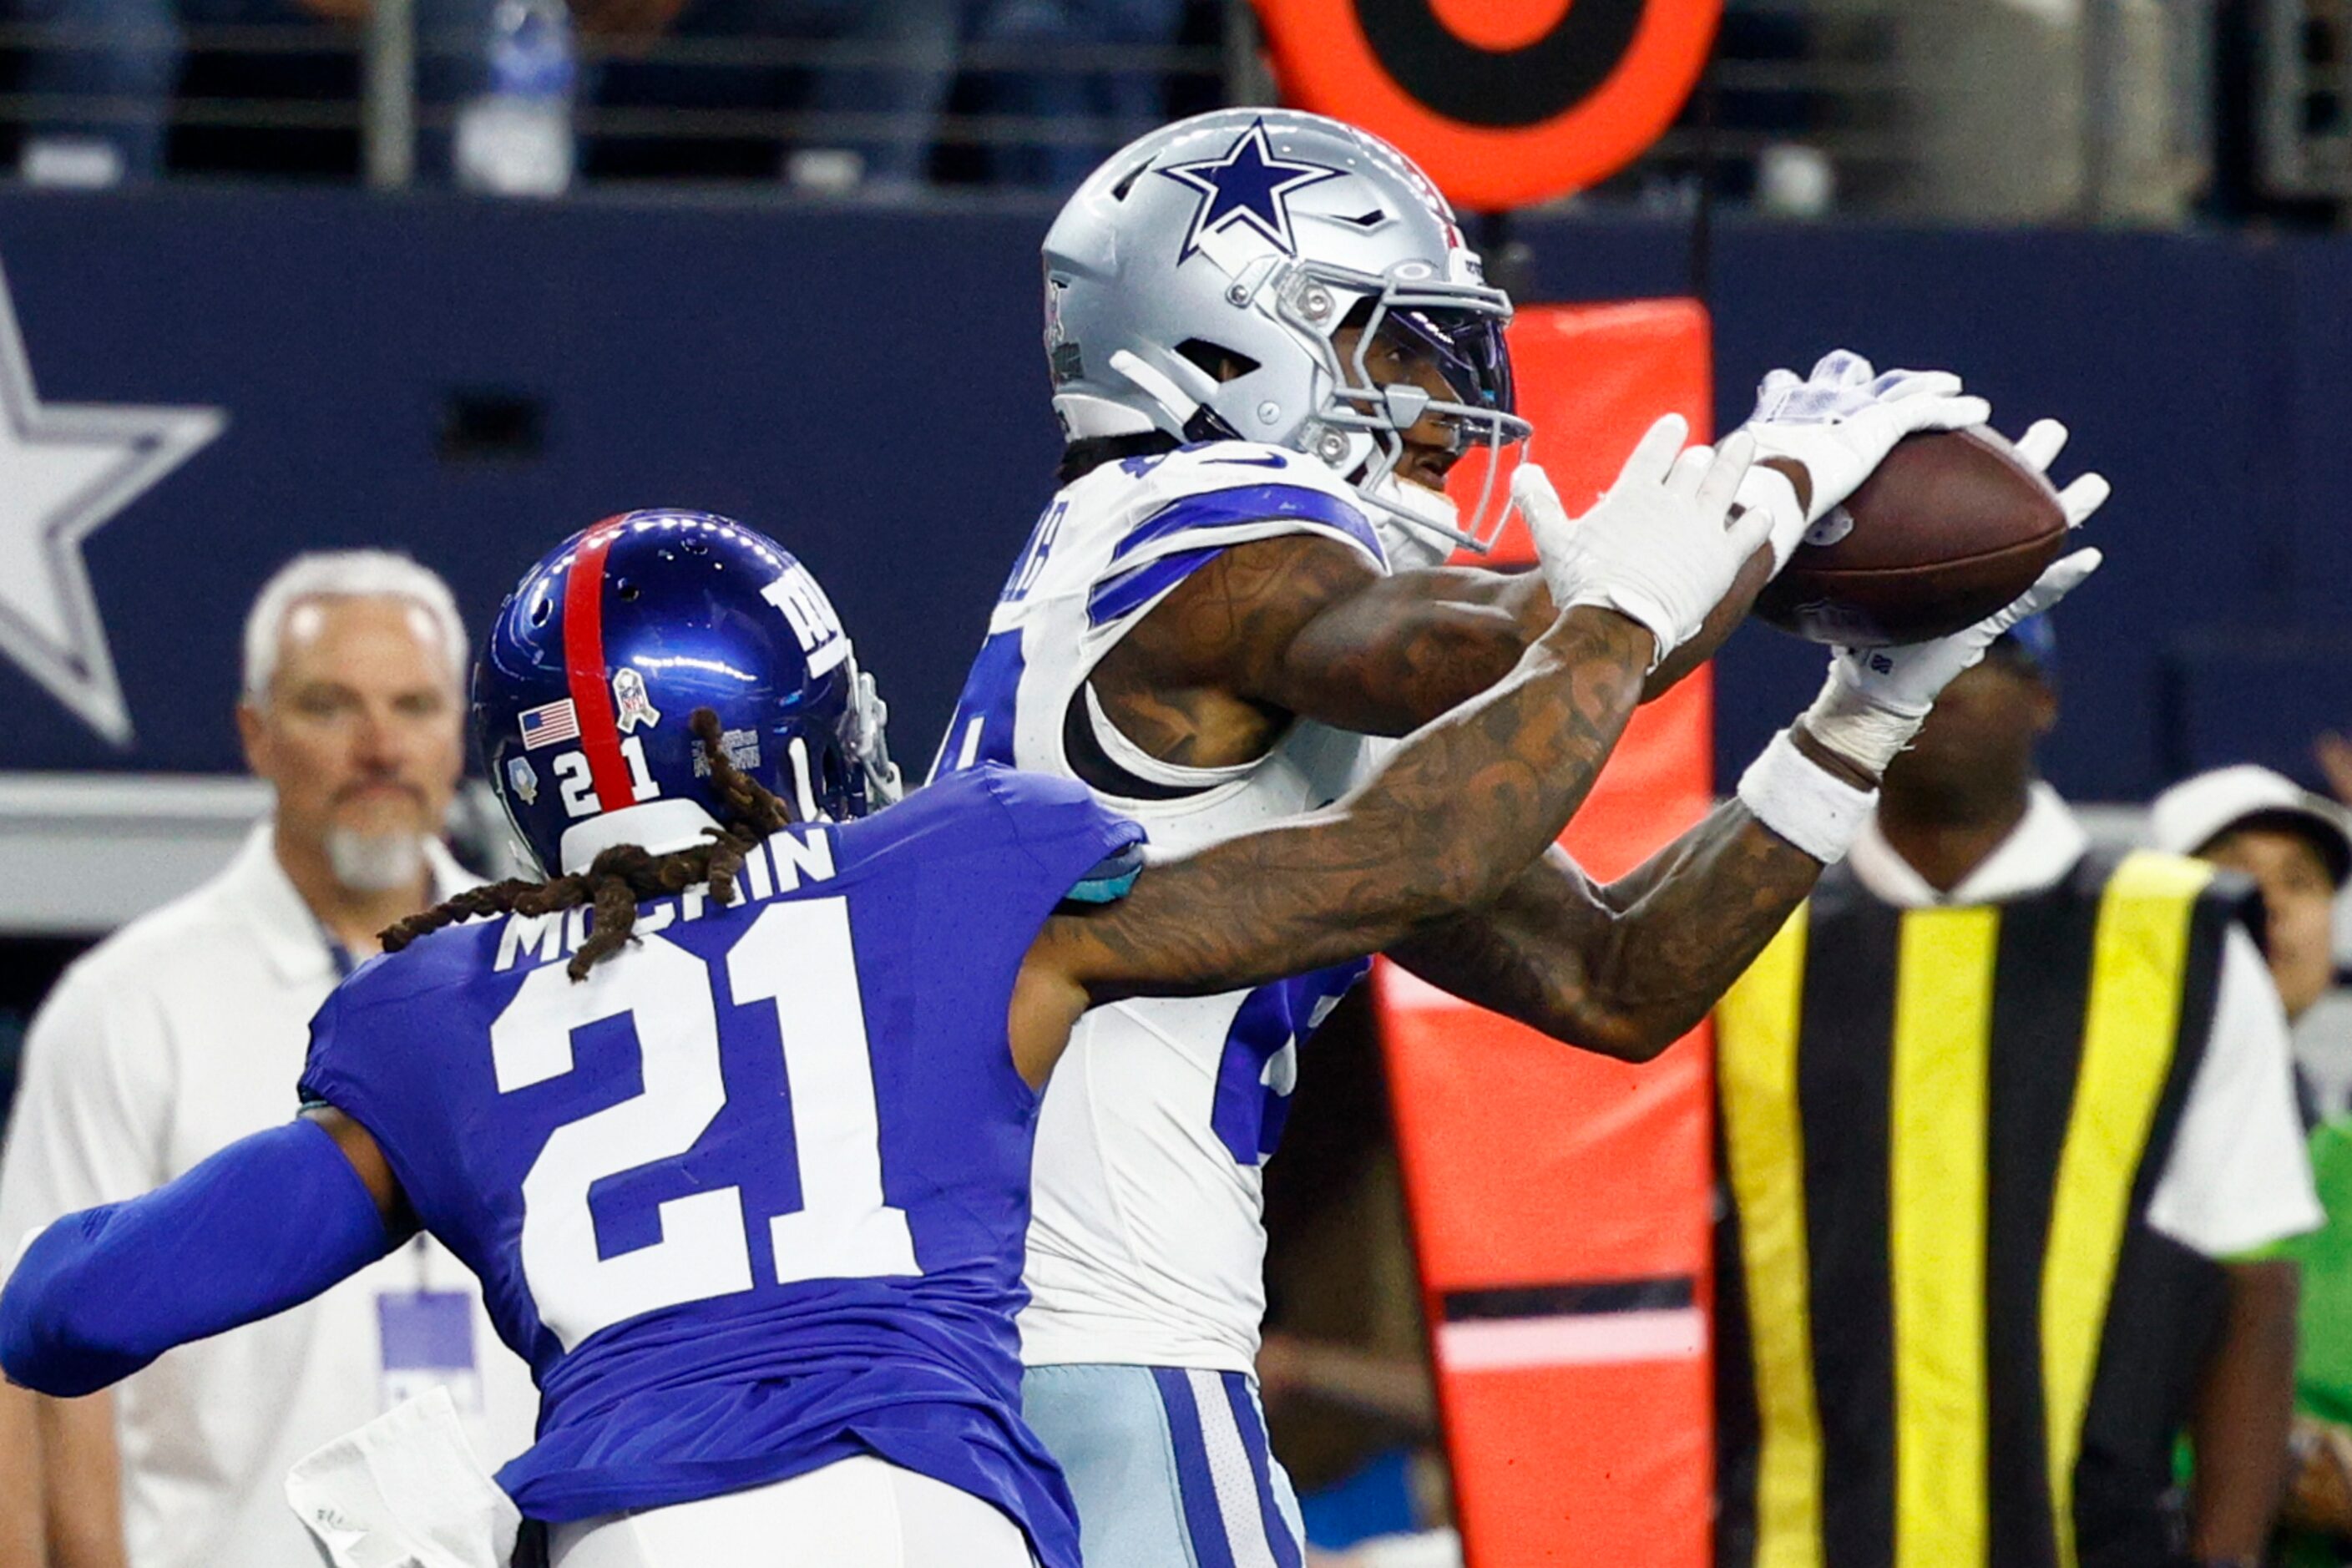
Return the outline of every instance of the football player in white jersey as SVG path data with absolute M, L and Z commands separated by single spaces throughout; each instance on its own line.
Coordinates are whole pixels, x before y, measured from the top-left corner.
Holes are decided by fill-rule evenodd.
M 991 761 L 1079 778 L 1170 851 L 1223 838 L 1344 795 L 1382 744 L 1491 685 L 1554 615 L 1544 579 L 1440 567 L 1457 544 L 1485 547 L 1501 526 L 1500 458 L 1530 431 L 1515 411 L 1502 329 L 1511 304 L 1484 279 L 1441 195 L 1392 147 L 1336 121 L 1295 111 L 1230 110 L 1168 126 L 1116 154 L 1070 200 L 1045 240 L 1045 342 L 1067 447 L 1054 496 L 1004 585 L 934 772 Z M 1296 1501 L 1267 1448 L 1251 1373 L 1263 1308 L 1261 1167 L 1280 1135 L 1300 1043 L 1364 970 L 1353 963 L 1240 993 L 1121 1003 L 1087 1015 L 1052 1082 L 1040 1120 L 1023 1330 L 1025 1414 L 1065 1468 L 1079 1507 L 1087 1560 L 1117 1568 L 1203 1568 L 1301 1562 Z M 1878 770 L 2005 618 L 1940 643 L 1838 659 L 1821 700 L 1750 768 L 1735 800 L 1627 879 L 1596 886 L 1556 850 L 1486 913 L 1420 933 L 1391 955 L 1439 985 L 1588 1049 L 1643 1060 L 1690 1029 L 1777 929 L 1866 815 Z M 1775 372 L 1751 429 L 1767 461 L 1749 470 L 1741 502 L 1771 510 L 1770 541 L 1726 608 L 1650 678 L 1653 694 L 1719 646 L 1772 567 L 1910 431 L 1983 423 L 1990 410 L 1944 374 L 1889 373 L 1840 353 L 1805 380 Z M 2067 559 L 2004 617 L 2054 601 L 2095 563 L 2089 551 Z M 1557 521 L 1561 509 L 1539 470 L 1523 462 L 1509 489 L 1522 509 Z M 1458 459 L 1486 464 L 1480 505 L 1462 518 L 1441 489 Z M 2020 444 L 2045 467 L 2064 432 L 2045 421 Z M 2105 495 L 2090 476 L 2066 491 L 2076 521 Z

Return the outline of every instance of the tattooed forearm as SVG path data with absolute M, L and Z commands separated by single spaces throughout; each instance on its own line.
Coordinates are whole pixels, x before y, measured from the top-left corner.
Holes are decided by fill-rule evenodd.
M 1646 631 L 1610 612 L 1583 608 L 1560 618 L 1504 679 L 1481 696 L 1419 731 L 1360 789 L 1328 810 L 1153 866 L 1122 903 L 1051 922 L 1043 941 L 1048 961 L 1076 979 L 1095 1003 L 1127 994 L 1215 992 L 1375 952 L 1418 928 L 1495 899 L 1552 841 L 1582 800 L 1633 711 L 1652 643 Z
M 1528 869 L 1491 907 L 1425 932 L 1391 950 L 1398 962 L 1455 994 L 1588 1049 L 1627 1059 L 1646 1060 L 1689 1030 L 1744 971 L 1811 889 L 1823 867 L 1767 828 L 1733 800 L 1615 884 L 1596 886 L 1558 852 Z
M 1485 690 L 1511 671 L 1524 648 L 1544 633 L 1555 616 L 1540 574 L 1508 575 L 1484 570 L 1437 569 L 1400 574 L 1371 584 L 1322 612 L 1293 638 L 1268 684 L 1268 696 L 1285 708 L 1339 727 L 1370 734 L 1402 735 Z
M 1383 576 L 1361 552 L 1323 538 L 1294 535 L 1231 547 L 1194 573 L 1101 658 L 1089 681 L 1107 716 L 1128 739 L 1161 762 L 1192 766 L 1226 765 L 1260 756 L 1294 714 L 1367 734 L 1402 735 L 1493 686 L 1554 620 L 1539 575 L 1444 568 Z

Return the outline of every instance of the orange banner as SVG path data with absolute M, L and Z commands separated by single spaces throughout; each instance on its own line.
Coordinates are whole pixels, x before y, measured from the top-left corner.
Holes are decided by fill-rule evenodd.
M 1706 1561 L 1712 1481 L 1707 1350 L 1710 1055 L 1702 1033 L 1642 1068 L 1586 1055 L 1468 1005 L 1385 963 L 1376 982 L 1407 1197 L 1422 1271 L 1459 1522 L 1471 1568 L 1591 1563 L 1700 1568 Z M 1684 411 L 1704 433 L 1709 399 L 1707 321 L 1695 303 L 1530 309 L 1511 327 L 1515 366 L 1543 460 L 1571 510 L 1605 486 L 1642 430 L 1661 412 Z M 1563 842 L 1595 878 L 1616 878 L 1705 815 L 1711 805 L 1711 686 L 1704 669 L 1640 712 Z M 1523 532 L 1506 543 L 1505 560 L 1528 559 Z

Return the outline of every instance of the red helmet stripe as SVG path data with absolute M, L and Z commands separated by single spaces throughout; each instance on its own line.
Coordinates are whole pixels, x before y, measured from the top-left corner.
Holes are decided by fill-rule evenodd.
M 601 810 L 610 811 L 635 804 L 632 775 L 621 751 L 609 686 L 602 634 L 602 607 L 605 560 L 612 542 L 620 531 L 620 520 L 614 517 L 594 526 L 583 536 L 566 576 L 563 610 L 564 652 L 570 694 L 575 705 L 583 749 L 589 761 L 593 789 Z

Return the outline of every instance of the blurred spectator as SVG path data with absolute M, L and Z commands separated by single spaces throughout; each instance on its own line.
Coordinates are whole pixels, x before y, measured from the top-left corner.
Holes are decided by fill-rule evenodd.
M 2249 765 L 2221 769 L 2185 781 L 2158 797 L 2151 809 L 2153 837 L 2160 847 L 2201 856 L 2252 877 L 2261 889 L 2268 920 L 2270 961 L 2290 1017 L 2299 1017 L 2319 1000 L 2334 976 L 2331 945 L 2333 902 L 2352 872 L 2352 841 L 2340 811 L 2270 770 Z M 2311 1142 L 2312 1163 L 2328 1224 L 2318 1232 L 2288 1240 L 2280 1250 L 2302 1268 L 2293 1484 L 2286 1502 L 2279 1560 L 2288 1568 L 2312 1568 L 2352 1563 L 2352 1119 L 2340 1118 L 2315 1128 Z
M 926 181 L 939 120 L 955 75 L 960 0 L 579 0 L 573 5 L 586 62 L 576 90 L 582 103 L 631 109 L 770 111 L 791 103 L 814 121 L 779 168 L 772 139 L 764 144 L 760 174 L 821 189 L 899 194 Z M 170 120 L 190 52 L 190 28 L 345 26 L 341 48 L 357 48 L 369 0 L 18 0 L 23 22 L 56 30 L 56 44 L 28 54 L 20 89 L 44 101 L 28 125 L 20 166 L 27 178 L 51 184 L 98 185 L 158 177 L 165 171 Z M 441 179 L 450 168 L 448 118 L 485 89 L 493 0 L 415 0 L 421 172 Z M 760 56 L 758 44 L 819 41 L 839 57 L 814 68 L 780 66 Z M 688 44 L 681 59 L 659 59 L 656 46 L 667 35 Z M 730 40 L 749 46 L 741 61 L 701 47 Z M 332 91 L 321 71 L 310 97 Z
M 583 30 L 604 37 L 613 52 L 609 63 L 583 78 L 583 99 L 633 118 L 640 129 L 601 134 L 591 171 L 628 175 L 716 173 L 785 180 L 804 191 L 890 198 L 908 195 L 928 183 L 940 117 L 955 78 L 963 0 L 602 0 L 581 13 Z M 789 106 L 809 121 L 778 164 L 773 141 L 747 138 L 733 151 L 721 151 L 724 138 L 664 138 L 658 110 L 761 111 Z M 757 46 L 778 41 L 824 44 L 824 63 L 808 67 L 766 64 Z M 666 59 L 654 38 L 666 31 L 691 47 Z M 729 60 L 720 43 L 745 43 L 742 59 Z
M 2271 770 L 2245 763 L 2197 775 L 2165 791 L 2151 805 L 2150 834 L 2156 847 L 2170 853 L 2199 856 L 2251 879 L 2261 892 L 2266 917 L 2264 947 L 2289 1022 L 2302 1018 L 2329 990 L 2334 981 L 2334 899 L 2352 871 L 2352 846 L 2340 810 Z M 2306 1123 L 2315 1120 L 2310 1093 L 2298 1085 Z
M 8 1244 L 65 1213 L 133 1195 L 181 1173 L 227 1142 L 285 1120 L 307 1048 L 309 1017 L 356 958 L 377 951 L 375 932 L 467 883 L 436 837 L 459 776 L 466 640 L 446 585 L 406 558 L 368 551 L 299 557 L 270 580 L 247 617 L 239 726 L 250 766 L 275 787 L 276 807 L 226 871 L 192 893 L 126 927 L 72 965 L 41 1009 L 26 1041 L 24 1081 L 0 1165 L 0 1235 Z M 524 1367 L 495 1342 L 471 1278 L 451 1256 L 421 1239 L 305 1307 L 167 1354 L 110 1395 L 53 1402 L 8 1387 L 0 1405 L 0 1455 L 40 1454 L 37 1477 L 17 1466 L 0 1493 L 0 1542 L 46 1514 L 53 1560 L 78 1568 L 315 1568 L 316 1551 L 283 1497 L 284 1476 L 295 1460 L 432 1383 L 447 1384 L 484 1458 L 503 1458 L 527 1444 L 537 1403 Z
M 874 137 L 813 135 L 789 155 L 785 171 L 796 185 L 825 185 L 811 159 L 828 151 L 848 153 L 855 165 L 837 165 L 864 194 L 887 196 L 907 194 L 927 182 L 936 127 L 954 79 L 961 6 L 954 0 L 835 0 L 827 5 L 806 5 L 810 12 L 824 11 L 833 35 L 843 44 L 889 53 L 890 65 L 839 66 L 817 72 L 811 86 L 807 108 L 816 115 L 858 113 L 892 116 L 898 134 Z
M 90 186 L 155 178 L 163 173 L 172 109 L 189 55 L 188 28 L 230 26 L 288 29 L 337 24 L 351 28 L 350 47 L 369 12 L 368 0 L 16 0 L 21 22 L 56 32 L 55 43 L 30 52 L 22 68 L 20 89 L 41 103 L 27 123 L 21 158 L 23 175 L 37 183 Z M 478 57 L 493 0 L 416 0 L 417 28 L 423 38 L 463 37 Z M 426 107 L 448 108 L 474 89 L 479 63 L 448 53 L 423 52 L 419 60 L 418 96 Z
M 2252 937 L 2242 887 L 2169 856 L 2102 851 L 2034 770 L 2033 748 L 2058 713 L 2046 624 L 2029 621 L 1948 688 L 1916 742 L 1887 772 L 1874 823 L 1718 1010 L 1718 1076 L 1729 1187 L 1718 1278 L 1719 1563 L 1811 1561 L 1830 1568 L 1906 1560 L 2138 1565 L 2257 1563 L 2279 1498 L 2293 1397 L 2295 1267 L 2263 1251 L 2321 1221 L 2295 1115 L 2284 1016 Z M 2172 1447 L 2185 1426 L 2198 1461 L 2185 1521 L 2172 1481 Z
M 989 82 L 982 98 L 990 114 L 1059 123 L 1066 129 L 1102 121 L 1096 136 L 1083 141 L 1022 140 L 999 149 L 991 164 L 994 181 L 1068 195 L 1114 149 L 1167 117 L 1166 73 L 1156 61 L 1135 68 L 1117 68 L 1108 62 L 1123 50 L 1165 50 L 1177 45 L 1185 25 L 1185 0 L 981 0 L 971 32 Z

